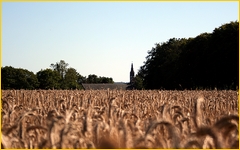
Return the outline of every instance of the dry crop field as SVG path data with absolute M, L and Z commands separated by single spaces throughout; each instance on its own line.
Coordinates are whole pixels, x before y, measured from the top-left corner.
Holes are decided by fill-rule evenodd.
M 216 90 L 212 91 L 206 91 L 202 90 L 196 91 L 160 91 L 156 90 L 148 91 L 96 90 L 14 90 L 3 90 L 1 102 L 2 104 L 1 123 L 2 137 L 1 144 L 2 148 L 239 148 L 239 143 L 238 128 L 239 123 L 238 108 L 238 96 L 237 91 L 220 91 Z

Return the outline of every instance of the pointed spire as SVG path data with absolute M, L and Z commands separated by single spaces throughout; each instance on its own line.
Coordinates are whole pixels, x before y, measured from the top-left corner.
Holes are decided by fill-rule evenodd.
M 131 65 L 130 78 L 130 83 L 133 83 L 134 75 L 133 62 Z
M 134 75 L 133 62 L 132 64 L 131 62 L 131 74 L 132 72 L 134 77 Z

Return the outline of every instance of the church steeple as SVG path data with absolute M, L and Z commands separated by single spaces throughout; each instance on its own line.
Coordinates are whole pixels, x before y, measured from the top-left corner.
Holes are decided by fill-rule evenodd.
M 131 65 L 130 78 L 130 84 L 133 84 L 134 80 L 134 75 L 133 62 Z

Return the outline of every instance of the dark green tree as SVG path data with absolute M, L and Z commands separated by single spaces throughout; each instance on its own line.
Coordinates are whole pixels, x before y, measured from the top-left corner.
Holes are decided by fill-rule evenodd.
M 81 86 L 78 81 L 79 77 L 79 75 L 75 69 L 73 68 L 68 68 L 66 72 L 64 82 L 64 87 L 65 85 L 64 89 L 81 89 Z
M 1 84 L 2 89 L 38 89 L 36 88 L 45 89 L 83 89 L 82 84 L 83 83 L 113 83 L 113 79 L 112 78 L 104 77 L 98 77 L 98 76 L 94 74 L 90 74 L 87 78 L 78 73 L 75 68 L 68 68 L 68 64 L 63 60 L 59 60 L 61 61 L 50 65 L 52 69 L 46 69 L 38 71 L 36 74 L 25 69 L 18 68 L 14 68 L 10 66 L 2 67 L 1 70 L 1 78 L 2 86 Z
M 46 70 L 42 70 L 38 72 L 37 71 L 37 75 L 36 73 L 39 82 L 40 82 L 39 88 L 42 89 L 59 89 L 60 87 L 60 77 L 61 79 L 59 72 L 58 72 L 54 70 L 48 69 L 44 69 Z
M 97 79 L 98 83 L 113 83 L 113 79 L 112 78 L 104 77 L 100 77 L 102 76 L 98 77 L 98 81 Z
M 186 43 L 186 39 L 179 39 L 173 38 L 168 41 L 164 43 L 159 44 L 155 44 L 156 47 L 153 47 L 151 51 L 148 51 L 148 56 L 146 57 L 146 61 L 144 65 L 140 69 L 138 74 L 144 79 L 143 81 L 143 85 L 148 89 L 162 89 L 160 88 L 168 89 L 172 88 L 172 87 L 177 85 L 177 84 L 176 80 L 172 80 L 172 78 L 176 78 L 176 72 L 177 74 L 178 67 L 176 63 L 178 60 L 185 43 Z
M 93 74 L 90 74 L 89 76 L 88 74 L 87 83 L 98 83 L 99 80 L 98 79 L 97 75 Z
M 90 76 L 89 74 L 86 80 L 86 83 L 114 83 L 113 79 L 108 77 L 100 77 L 102 76 L 98 77 L 98 76 L 94 74 L 90 74 Z
M 221 89 L 236 89 L 239 83 L 239 22 L 235 21 L 223 25 L 218 28 L 214 29 L 213 33 L 203 33 L 194 38 L 184 39 L 179 39 L 173 38 L 160 44 L 157 44 L 149 51 L 143 66 L 140 67 L 138 74 L 143 80 L 143 86 L 147 89 L 200 89 L 198 88 L 207 89 L 212 89 L 216 88 Z
M 34 73 L 29 71 L 25 69 L 19 68 L 14 68 L 10 66 L 6 66 L 1 68 L 1 80 L 2 86 L 1 84 L 2 89 L 27 89 L 31 90 L 32 89 L 38 88 L 39 84 L 38 80 L 35 74 Z
M 143 79 L 140 75 L 136 75 L 134 81 L 134 89 L 141 90 L 145 89 L 144 88 L 143 83 Z
M 208 49 L 212 52 L 209 55 L 207 60 L 211 69 L 209 69 L 209 73 L 213 75 L 210 80 L 214 83 L 215 86 L 221 89 L 236 89 L 236 88 L 239 84 L 239 22 L 235 21 L 236 22 L 231 22 L 223 25 L 213 31 L 212 36 L 209 47 L 211 47 Z M 213 57 L 214 61 L 210 61 Z
M 78 84 L 87 83 L 87 78 L 86 77 L 81 75 L 82 74 L 77 73 L 78 80 L 77 78 L 77 80 Z
M 14 89 L 16 86 L 16 82 L 17 70 L 14 68 L 10 66 L 5 66 L 7 67 L 1 67 L 1 88 L 4 89 Z

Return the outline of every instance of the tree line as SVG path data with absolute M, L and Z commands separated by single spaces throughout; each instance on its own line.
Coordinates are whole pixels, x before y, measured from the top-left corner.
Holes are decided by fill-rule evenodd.
M 42 69 L 35 74 L 32 72 L 25 69 L 19 68 L 15 68 L 10 66 L 6 66 L 1 68 L 1 88 L 4 89 L 31 89 L 29 90 L 36 89 L 83 89 L 82 84 L 83 83 L 112 83 L 114 82 L 112 78 L 106 77 L 96 76 L 98 75 L 92 74 L 88 75 L 88 77 L 83 76 L 77 72 L 75 68 L 69 67 L 68 69 L 68 64 L 63 60 L 59 60 L 61 61 L 50 65 L 51 69 L 47 68 L 48 69 Z
M 172 38 L 165 42 L 161 43 L 156 43 L 154 47 L 149 51 L 143 66 L 140 67 L 136 77 L 139 88 L 150 89 L 163 89 L 170 90 L 178 89 L 176 90 L 191 89 L 234 89 L 238 88 L 239 82 L 239 22 L 237 21 L 224 24 L 219 27 L 214 29 L 212 33 L 203 33 L 194 38 Z

